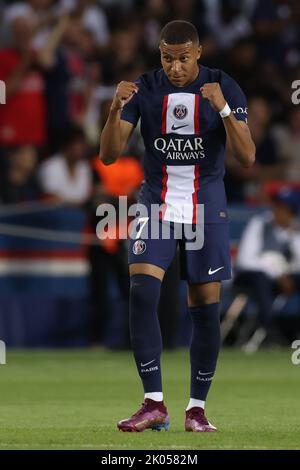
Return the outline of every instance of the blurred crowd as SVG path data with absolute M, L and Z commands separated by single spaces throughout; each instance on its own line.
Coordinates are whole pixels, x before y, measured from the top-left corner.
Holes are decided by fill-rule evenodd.
M 7 103 L 0 107 L 1 178 L 5 180 L 1 185 L 0 200 L 5 203 L 29 200 L 50 192 L 69 202 L 82 203 L 91 195 L 93 178 L 90 159 L 98 153 L 99 134 L 107 115 L 116 84 L 122 80 L 134 80 L 144 71 L 159 67 L 158 38 L 161 27 L 174 18 L 192 21 L 198 29 L 203 47 L 202 64 L 223 69 L 235 78 L 247 95 L 249 103 L 249 123 L 257 148 L 257 162 L 251 170 L 244 171 L 228 154 L 226 184 L 229 202 L 252 202 L 260 199 L 260 189 L 265 180 L 297 181 L 300 170 L 300 107 L 291 102 L 292 82 L 300 78 L 300 3 L 296 0 L 159 0 L 46 0 L 5 1 L 0 1 L 1 28 L 0 79 L 6 82 Z M 74 188 L 63 192 L 55 176 L 64 165 L 77 176 L 72 179 Z M 63 151 L 75 126 L 82 145 L 77 146 L 72 157 Z M 137 131 L 127 152 L 139 160 L 142 158 L 143 148 Z M 69 178 L 66 170 L 64 181 Z
M 133 81 L 146 70 L 160 68 L 158 39 L 161 28 L 169 21 L 176 19 L 191 21 L 197 27 L 203 49 L 201 63 L 209 67 L 223 69 L 237 81 L 248 98 L 248 121 L 257 150 L 257 159 L 253 168 L 245 170 L 228 154 L 226 158 L 226 189 L 229 203 L 258 204 L 265 201 L 265 189 L 271 180 L 293 186 L 299 185 L 300 167 L 300 106 L 292 103 L 292 83 L 300 78 L 300 2 L 296 0 L 38 0 L 16 1 L 0 0 L 1 41 L 0 56 L 0 79 L 6 83 L 6 105 L 0 105 L 0 204 L 13 204 L 48 199 L 82 207 L 90 213 L 92 224 L 96 224 L 95 209 L 99 202 L 115 201 L 118 195 L 127 195 L 133 202 L 143 177 L 142 168 L 143 146 L 138 128 L 134 133 L 122 157 L 112 171 L 108 172 L 97 158 L 99 150 L 99 135 L 107 117 L 117 83 L 123 80 Z M 128 277 L 124 270 L 124 246 L 108 243 L 100 249 L 91 248 L 91 261 L 94 272 L 93 302 L 108 310 L 108 301 L 99 295 L 99 278 L 105 285 L 107 268 L 114 261 L 124 299 L 128 299 Z M 100 331 L 104 327 L 96 323 L 94 330 Z

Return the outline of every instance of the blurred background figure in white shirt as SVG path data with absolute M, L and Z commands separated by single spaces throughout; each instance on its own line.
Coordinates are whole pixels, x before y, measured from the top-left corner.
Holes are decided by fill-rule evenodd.
M 88 148 L 86 138 L 82 129 L 76 126 L 71 126 L 64 134 L 63 140 L 61 148 L 61 153 L 54 155 L 41 164 L 39 174 L 40 182 L 44 192 L 49 195 L 62 202 L 72 204 L 81 205 L 87 202 L 90 197 L 92 184 L 91 168 L 86 158 Z
M 260 339 L 259 343 L 264 340 L 272 324 L 274 300 L 279 295 L 289 295 L 300 291 L 300 223 L 299 219 L 300 209 L 300 191 L 287 186 L 279 190 L 271 199 L 271 211 L 252 217 L 245 229 L 241 239 L 237 256 L 237 275 L 235 279 L 235 285 L 249 290 L 258 307 L 258 320 L 260 328 L 257 333 Z M 256 346 L 251 342 L 251 348 Z

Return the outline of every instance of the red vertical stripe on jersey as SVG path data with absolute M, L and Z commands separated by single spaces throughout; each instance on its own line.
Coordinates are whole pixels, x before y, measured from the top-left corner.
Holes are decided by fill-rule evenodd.
M 197 194 L 199 189 L 200 183 L 199 179 L 200 175 L 200 167 L 199 165 L 195 165 L 195 169 L 194 188 L 194 192 L 192 196 L 193 202 L 193 218 L 192 223 L 195 224 L 196 224 L 197 220 Z
M 167 113 L 168 99 L 168 95 L 166 95 L 163 100 L 162 117 L 162 129 L 161 127 L 162 134 L 166 134 L 167 122 Z
M 162 186 L 161 199 L 164 205 L 160 214 L 161 221 L 164 217 L 165 212 L 167 207 L 165 203 L 165 199 L 167 191 L 167 179 L 168 181 L 167 166 L 163 165 L 162 169 L 163 175 L 162 182 Z M 161 128 L 162 134 L 166 134 L 167 126 L 167 115 L 168 99 L 168 95 L 166 95 L 163 100 L 162 115 L 162 126 Z
M 162 202 L 165 202 L 165 198 L 167 191 L 167 179 L 168 181 L 167 166 L 165 165 L 163 165 L 162 169 L 163 173 L 162 186 L 161 198 Z
M 193 218 L 192 223 L 196 225 L 197 219 L 197 195 L 199 188 L 200 184 L 199 180 L 200 174 L 200 167 L 199 165 L 195 165 L 195 169 L 194 188 L 194 192 L 192 196 L 193 202 Z M 199 134 L 199 98 L 200 98 L 199 94 L 195 94 L 195 100 L 194 121 L 194 130 L 195 134 Z
M 195 96 L 195 100 L 194 117 L 194 130 L 195 134 L 199 134 L 199 96 L 197 93 Z
M 162 220 L 164 217 L 165 212 L 167 208 L 167 204 L 165 204 L 165 199 L 167 191 L 167 182 L 168 178 L 167 167 L 166 165 L 163 165 L 162 169 L 163 173 L 162 185 L 161 200 L 163 203 L 163 207 L 161 211 L 160 212 L 160 219 Z

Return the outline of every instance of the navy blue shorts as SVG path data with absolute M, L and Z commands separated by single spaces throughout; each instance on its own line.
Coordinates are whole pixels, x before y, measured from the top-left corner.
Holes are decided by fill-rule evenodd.
M 162 235 L 162 228 L 166 222 L 159 221 L 159 236 L 156 238 L 151 238 L 151 219 L 144 221 L 138 225 L 135 236 L 129 239 L 129 247 L 128 260 L 129 264 L 140 263 L 144 263 L 156 265 L 166 271 L 171 263 L 179 246 L 180 253 L 181 278 L 186 280 L 190 283 L 202 283 L 225 280 L 231 279 L 231 265 L 229 231 L 229 223 L 210 223 L 204 224 L 203 230 L 203 246 L 199 249 L 187 249 L 187 247 L 192 247 L 190 235 L 185 236 L 184 227 L 181 223 L 181 230 L 183 234 L 182 238 L 177 240 L 175 234 L 179 224 L 175 228 L 173 223 L 168 223 L 170 228 L 170 235 L 169 239 L 164 239 Z

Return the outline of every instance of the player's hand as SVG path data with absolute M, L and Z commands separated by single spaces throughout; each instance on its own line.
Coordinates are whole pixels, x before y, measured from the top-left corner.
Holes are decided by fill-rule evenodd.
M 118 84 L 115 95 L 113 100 L 112 107 L 114 109 L 121 109 L 133 98 L 134 94 L 138 92 L 138 88 L 136 84 L 131 82 L 123 81 Z
M 224 96 L 219 83 L 205 83 L 200 89 L 201 92 L 203 97 L 204 98 L 208 99 L 212 107 L 215 111 L 219 112 L 225 107 L 226 103 Z

